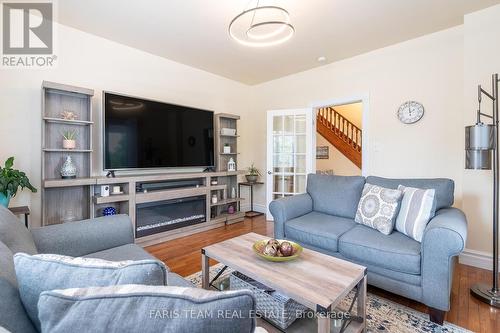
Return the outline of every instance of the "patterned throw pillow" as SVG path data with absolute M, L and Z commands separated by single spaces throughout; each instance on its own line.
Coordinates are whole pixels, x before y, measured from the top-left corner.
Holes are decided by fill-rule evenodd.
M 91 258 L 75 258 L 67 256 L 52 254 L 41 254 L 32 256 L 22 253 L 18 253 L 13 256 L 21 300 L 29 317 L 38 329 L 40 329 L 37 306 L 40 294 L 44 291 L 58 289 L 109 286 L 127 284 L 139 284 L 161 286 L 166 285 L 167 268 L 163 263 L 156 260 L 122 261 L 115 262 Z
M 399 185 L 397 188 L 403 192 L 403 197 L 400 210 L 396 220 L 396 230 L 420 242 L 422 241 L 424 231 L 427 224 L 434 215 L 436 202 L 434 189 L 421 189 Z
M 358 206 L 355 218 L 355 222 L 368 226 L 377 230 L 386 235 L 388 235 L 394 230 L 394 222 L 402 194 L 401 190 L 390 189 L 370 184 L 365 184 Z

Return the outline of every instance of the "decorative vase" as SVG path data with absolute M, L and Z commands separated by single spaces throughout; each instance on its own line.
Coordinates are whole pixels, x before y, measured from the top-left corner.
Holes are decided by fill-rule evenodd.
M 60 172 L 63 179 L 69 179 L 76 178 L 77 169 L 73 162 L 71 157 L 67 156 L 65 161 L 61 168 Z
M 4 207 L 8 208 L 9 203 L 11 198 L 11 196 L 10 194 L 6 196 L 2 193 L 0 193 L 0 205 L 4 206 Z
M 116 215 L 117 213 L 116 209 L 113 207 L 107 207 L 103 209 L 103 216 L 107 216 Z
M 256 175 L 245 175 L 247 182 L 251 183 L 255 183 L 257 180 L 258 176 Z
M 66 149 L 75 149 L 76 147 L 76 141 L 74 140 L 63 140 L 63 148 Z
M 228 214 L 233 214 L 235 213 L 235 209 L 234 206 L 230 205 L 228 208 Z

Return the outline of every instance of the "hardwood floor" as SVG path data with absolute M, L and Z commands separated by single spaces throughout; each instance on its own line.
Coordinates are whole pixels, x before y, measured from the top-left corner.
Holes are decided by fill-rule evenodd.
M 183 276 L 187 276 L 201 270 L 201 248 L 211 244 L 250 232 L 254 232 L 269 236 L 273 236 L 273 223 L 265 221 L 264 215 L 252 219 L 248 218 L 243 222 L 211 230 L 190 236 L 147 247 L 146 250 L 169 266 L 171 270 Z M 469 290 L 470 286 L 477 282 L 491 282 L 491 272 L 486 270 L 460 264 L 456 264 L 452 288 L 451 308 L 444 320 L 476 332 L 500 332 L 500 309 L 493 308 L 479 301 L 470 295 Z M 421 312 L 427 313 L 427 306 L 374 287 L 369 286 L 368 291 Z M 216 261 L 211 261 L 211 266 Z

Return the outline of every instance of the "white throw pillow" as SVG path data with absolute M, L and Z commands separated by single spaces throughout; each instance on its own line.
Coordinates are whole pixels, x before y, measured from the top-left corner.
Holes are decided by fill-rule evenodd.
M 365 184 L 363 190 L 361 198 L 358 204 L 358 207 L 355 218 L 355 222 L 368 226 L 377 230 L 386 235 L 389 235 L 394 230 L 394 222 L 402 194 L 401 190 L 385 188 L 371 184 Z
M 396 220 L 396 230 L 420 242 L 422 241 L 424 231 L 426 226 L 429 221 L 435 214 L 435 189 L 421 189 L 399 185 L 397 188 L 403 192 L 403 197 L 400 210 Z

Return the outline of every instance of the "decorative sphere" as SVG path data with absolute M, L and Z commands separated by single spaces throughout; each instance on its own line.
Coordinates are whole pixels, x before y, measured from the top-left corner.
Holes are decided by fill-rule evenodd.
M 293 247 L 291 243 L 287 241 L 283 241 L 280 246 L 280 250 L 283 255 L 283 256 L 287 257 L 292 255 L 293 253 Z
M 278 249 L 278 247 L 273 244 L 267 244 L 264 249 L 263 253 L 264 255 L 273 256 L 273 257 L 277 255 Z
M 270 239 L 267 243 L 269 245 L 276 245 L 274 246 L 279 247 L 279 245 L 280 245 L 278 240 L 274 239 Z
M 107 216 L 116 215 L 117 213 L 116 209 L 113 207 L 107 207 L 103 209 L 103 216 Z

